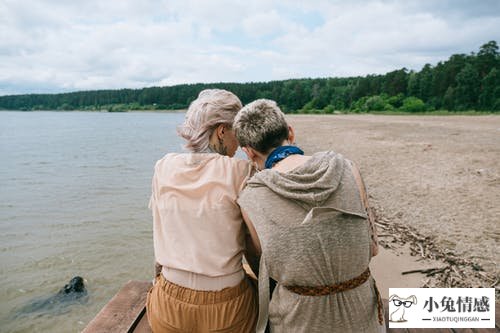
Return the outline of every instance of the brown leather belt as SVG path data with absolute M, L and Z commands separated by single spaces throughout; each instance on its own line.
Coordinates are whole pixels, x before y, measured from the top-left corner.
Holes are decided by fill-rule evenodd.
M 348 290 L 353 289 L 361 285 L 367 281 L 371 274 L 368 267 L 362 274 L 352 279 L 346 281 L 331 285 L 311 287 L 307 286 L 284 286 L 285 288 L 294 293 L 305 296 L 323 296 L 331 294 L 339 293 Z M 375 283 L 374 283 L 377 300 L 378 312 L 378 320 L 381 325 L 383 324 L 383 305 L 379 291 Z

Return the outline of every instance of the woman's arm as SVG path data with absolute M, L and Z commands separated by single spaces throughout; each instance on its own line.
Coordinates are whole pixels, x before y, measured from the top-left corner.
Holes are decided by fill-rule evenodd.
M 157 200 L 157 192 L 156 171 L 156 166 L 155 164 L 154 173 L 152 179 L 152 190 L 149 202 L 148 207 L 152 212 L 152 216 L 153 220 L 154 221 L 159 219 L 159 213 L 158 208 L 156 204 Z M 159 264 L 155 259 L 154 270 L 154 277 L 153 281 L 161 274 L 162 266 L 163 265 Z
M 161 274 L 162 269 L 162 265 L 157 262 L 155 262 L 155 273 L 154 277 L 156 278 L 157 277 Z
M 247 231 L 245 234 L 245 242 L 246 244 L 245 257 L 253 272 L 258 276 L 259 262 L 260 261 L 261 249 L 260 242 L 253 224 L 244 210 L 241 210 L 241 213 L 246 226 Z
M 368 201 L 368 197 L 365 186 L 364 182 L 356 165 L 352 162 L 352 171 L 357 184 L 358 184 L 359 190 L 364 207 L 368 216 L 368 220 L 370 229 L 371 239 L 371 253 L 372 257 L 377 255 L 379 251 L 378 244 L 378 238 L 375 223 L 375 216 L 372 209 L 369 205 Z

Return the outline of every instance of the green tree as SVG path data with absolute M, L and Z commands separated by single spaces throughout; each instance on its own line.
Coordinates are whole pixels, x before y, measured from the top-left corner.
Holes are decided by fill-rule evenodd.
M 480 80 L 479 75 L 477 71 L 472 64 L 468 63 L 460 72 L 457 76 L 456 80 L 457 84 L 455 95 L 456 99 L 456 107 L 461 110 L 473 109 L 477 104 L 479 92 Z
M 382 88 L 382 92 L 387 94 L 391 96 L 399 94 L 399 93 L 406 94 L 408 83 L 408 71 L 406 68 L 402 68 L 402 69 L 390 72 L 386 74 L 384 78 L 384 82 Z
M 399 108 L 403 105 L 403 101 L 405 97 L 402 93 L 398 94 L 398 95 L 387 98 L 386 102 L 392 106 L 394 108 Z
M 426 64 L 423 68 L 418 75 L 419 77 L 419 85 L 418 90 L 419 94 L 416 96 L 422 99 L 423 101 L 427 101 L 431 98 L 432 94 L 433 86 L 433 69 L 431 65 L 430 64 Z
M 480 77 L 485 77 L 491 70 L 499 65 L 499 51 L 498 53 L 499 48 L 496 41 L 489 41 L 489 42 L 481 46 L 479 51 L 477 55 L 477 62 L 476 60 L 477 67 Z
M 455 106 L 454 88 L 450 86 L 449 86 L 443 98 L 443 102 L 442 104 L 444 108 L 448 110 L 452 110 L 456 107 Z
M 369 111 L 379 111 L 390 110 L 394 108 L 388 103 L 387 102 L 384 95 L 380 96 L 381 95 L 375 95 L 377 96 L 372 96 L 367 99 L 365 103 L 365 109 Z
M 407 97 L 403 102 L 403 106 L 402 104 L 401 110 L 409 112 L 422 112 L 426 110 L 426 104 L 420 99 L 416 97 Z
M 409 73 L 408 82 L 407 92 L 409 96 L 419 96 L 420 94 L 420 89 L 419 78 L 418 74 L 413 71 Z
M 482 86 L 482 90 L 479 98 L 479 102 L 481 109 L 486 110 L 497 110 L 498 102 L 496 102 L 500 100 L 500 72 L 496 68 L 492 68 L 488 75 L 483 78 L 481 86 Z

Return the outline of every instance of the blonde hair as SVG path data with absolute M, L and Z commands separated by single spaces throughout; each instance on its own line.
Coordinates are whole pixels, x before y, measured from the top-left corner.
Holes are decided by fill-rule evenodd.
M 273 149 L 280 146 L 289 136 L 288 126 L 283 113 L 278 106 L 275 101 L 264 99 L 258 99 L 244 106 L 236 116 L 233 123 L 233 127 L 237 139 L 241 147 L 250 147 L 262 153 L 267 154 Z
M 187 141 L 185 148 L 193 152 L 202 152 L 207 150 L 209 146 L 209 139 L 215 129 L 221 124 L 225 125 L 230 128 L 237 113 L 242 107 L 240 99 L 234 94 L 228 91 L 220 89 L 207 89 L 200 92 L 196 100 L 191 103 L 186 114 L 184 123 L 177 128 L 177 133 Z

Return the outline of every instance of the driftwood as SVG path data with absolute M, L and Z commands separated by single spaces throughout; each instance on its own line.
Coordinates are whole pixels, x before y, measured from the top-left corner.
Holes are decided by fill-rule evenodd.
M 421 243 L 417 243 L 418 246 L 420 250 L 421 254 L 422 257 L 425 258 L 425 252 L 423 247 Z
M 401 274 L 403 275 L 415 273 L 421 273 L 429 275 L 433 275 L 439 272 L 445 271 L 444 270 L 448 267 L 437 267 L 439 268 L 420 269 L 411 270 L 402 272 Z
M 422 283 L 424 287 L 437 287 L 441 288 L 454 287 L 470 288 L 474 287 L 495 288 L 497 300 L 500 300 L 500 288 L 498 285 L 500 281 L 500 275 L 497 273 L 485 271 L 480 264 L 473 259 L 458 255 L 452 250 L 442 247 L 435 241 L 434 237 L 422 235 L 419 231 L 412 227 L 380 215 L 380 213 L 376 206 L 373 210 L 375 214 L 375 224 L 378 229 L 382 231 L 379 236 L 379 244 L 387 249 L 398 250 L 404 246 L 409 246 L 411 256 L 418 256 L 418 261 L 425 260 L 430 260 L 445 264 L 447 266 L 433 268 L 412 270 L 401 273 L 403 274 L 422 273 L 431 278 Z

